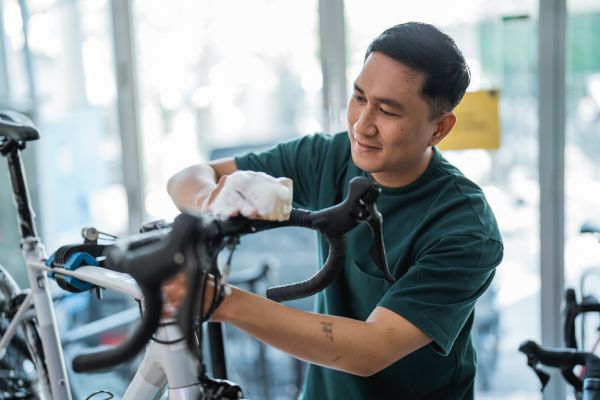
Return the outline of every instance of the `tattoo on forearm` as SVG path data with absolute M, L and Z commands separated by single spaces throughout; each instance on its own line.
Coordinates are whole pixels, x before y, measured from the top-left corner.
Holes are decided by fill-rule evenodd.
M 332 327 L 333 329 L 333 323 L 329 322 L 323 322 L 322 320 L 321 324 L 322 326 L 322 330 L 327 338 L 333 343 L 334 341 Z

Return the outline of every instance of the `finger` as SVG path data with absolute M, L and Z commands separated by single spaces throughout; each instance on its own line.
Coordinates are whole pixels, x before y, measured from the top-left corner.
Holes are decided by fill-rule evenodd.
M 163 292 L 166 302 L 174 304 L 178 306 L 185 295 L 186 291 L 186 274 L 182 272 L 176 275 L 165 283 L 162 288 Z
M 210 211 L 210 207 L 216 198 L 223 188 L 227 180 L 227 175 L 222 175 L 224 176 L 221 176 L 218 182 L 216 187 L 212 190 L 208 197 L 205 201 L 202 208 L 202 211 Z

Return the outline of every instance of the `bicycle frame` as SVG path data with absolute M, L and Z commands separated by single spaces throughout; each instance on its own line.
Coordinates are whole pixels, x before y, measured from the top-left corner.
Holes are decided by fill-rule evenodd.
M 30 263 L 38 262 L 46 258 L 46 253 L 43 245 L 37 234 L 22 161 L 19 148 L 15 146 L 7 155 L 8 166 L 19 223 L 22 253 L 27 266 L 27 275 L 31 292 L 27 296 L 9 325 L 5 334 L 0 342 L 0 352 L 3 352 L 10 341 L 27 310 L 33 305 L 39 328 L 38 332 L 42 345 L 48 374 L 49 388 L 44 386 L 45 396 L 54 399 L 71 399 L 70 391 L 62 349 L 59 338 L 54 311 L 51 298 L 48 279 L 43 270 L 34 269 L 29 267 Z
M 14 198 L 18 213 L 23 258 L 26 263 L 28 280 L 31 290 L 19 307 L 0 341 L 0 354 L 3 354 L 20 325 L 31 310 L 32 305 L 38 324 L 38 331 L 43 350 L 49 386 L 42 385 L 45 399 L 71 400 L 72 397 L 49 286 L 48 272 L 73 277 L 85 282 L 122 293 L 137 300 L 141 300 L 141 291 L 133 278 L 126 274 L 94 266 L 83 266 L 73 271 L 62 268 L 51 268 L 46 266 L 44 261 L 47 257 L 42 241 L 37 235 L 19 148 L 14 148 L 7 156 Z M 164 344 L 153 341 L 147 346 L 146 354 L 125 394 L 122 399 L 155 398 L 163 393 L 165 386 L 169 383 L 169 398 L 174 400 L 197 399 L 202 393 L 202 387 L 196 375 L 197 361 L 188 351 L 184 343 Z M 172 341 L 182 337 L 176 324 L 158 327 L 155 337 L 162 341 Z

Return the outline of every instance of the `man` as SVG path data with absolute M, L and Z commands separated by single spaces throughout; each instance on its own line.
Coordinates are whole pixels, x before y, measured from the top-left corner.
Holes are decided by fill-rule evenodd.
M 348 132 L 332 135 L 313 135 L 280 144 L 260 154 L 251 154 L 187 168 L 169 179 L 168 190 L 179 209 L 209 205 L 225 182 L 227 175 L 239 170 L 261 171 L 276 177 L 290 177 L 294 183 L 294 205 L 310 209 L 322 209 L 338 202 L 345 196 L 351 177 L 370 176 L 383 188 L 377 204 L 384 218 L 384 235 L 390 270 L 397 281 L 388 283 L 369 257 L 370 232 L 362 225 L 346 235 L 347 255 L 344 268 L 338 279 L 318 297 L 316 314 L 300 311 L 234 288 L 217 309 L 213 319 L 232 324 L 263 341 L 309 363 L 302 396 L 308 399 L 472 399 L 476 359 L 470 335 L 475 301 L 488 287 L 502 258 L 503 248 L 495 219 L 481 190 L 445 160 L 435 147 L 451 130 L 457 120 L 452 111 L 464 94 L 470 80 L 468 68 L 454 41 L 431 25 L 408 22 L 388 29 L 371 43 L 348 106 Z M 181 296 L 183 277 L 167 287 L 168 296 L 175 301 Z M 326 244 L 321 242 L 321 260 L 327 252 Z

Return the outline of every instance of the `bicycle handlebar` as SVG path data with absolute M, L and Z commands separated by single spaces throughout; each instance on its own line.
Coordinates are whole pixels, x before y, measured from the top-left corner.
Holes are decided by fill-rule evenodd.
M 586 378 L 592 377 L 596 378 L 600 378 L 600 359 L 592 353 L 579 351 L 570 348 L 548 349 L 543 347 L 532 341 L 526 341 L 520 345 L 519 350 L 527 356 L 528 364 L 534 371 L 537 375 L 541 382 L 543 390 L 549 379 L 549 375 L 538 368 L 538 364 L 542 364 L 551 367 L 559 368 L 564 379 L 580 393 L 583 389 L 583 381 L 574 374 L 573 370 L 575 366 L 586 366 Z
M 591 353 L 577 351 L 577 350 L 569 348 L 555 349 L 550 350 L 539 345 L 533 341 L 526 341 L 520 345 L 519 350 L 527 356 L 529 360 L 535 363 L 540 363 L 552 367 L 563 369 L 567 368 L 571 369 L 578 365 L 585 365 Z
M 373 239 L 373 245 L 368 253 L 390 282 L 394 280 L 388 268 L 383 239 L 382 218 L 375 204 L 379 191 L 378 186 L 368 178 L 358 177 L 351 180 L 347 196 L 341 203 L 319 211 L 292 210 L 289 220 L 283 221 L 252 220 L 242 217 L 231 218 L 223 220 L 205 215 L 183 213 L 176 217 L 166 237 L 161 238 L 161 234 L 155 234 L 151 240 L 144 234 L 125 242 L 125 246 L 111 246 L 107 252 L 107 264 L 132 276 L 141 288 L 145 308 L 141 322 L 125 341 L 114 348 L 75 357 L 73 367 L 78 372 L 95 370 L 117 365 L 138 353 L 152 336 L 159 323 L 163 305 L 161 289 L 161 284 L 180 271 L 185 266 L 188 270 L 188 289 L 179 318 L 180 325 L 190 347 L 194 344 L 192 326 L 198 302 L 196 298 L 202 274 L 220 275 L 216 263 L 216 256 L 229 243 L 243 235 L 280 227 L 295 226 L 313 229 L 323 234 L 329 245 L 329 252 L 326 262 L 319 272 L 305 281 L 288 285 L 268 288 L 267 297 L 278 302 L 310 296 L 330 285 L 342 270 L 345 253 L 343 235 L 361 223 L 368 223 Z

